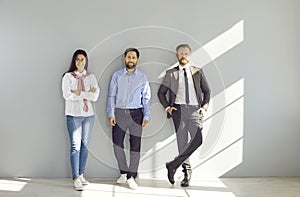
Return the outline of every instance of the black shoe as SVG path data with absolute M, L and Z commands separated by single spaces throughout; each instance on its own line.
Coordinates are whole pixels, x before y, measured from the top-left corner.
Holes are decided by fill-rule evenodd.
M 184 172 L 184 178 L 181 182 L 181 186 L 184 187 L 188 187 L 189 185 L 189 184 L 191 177 L 192 172 L 191 169 L 187 169 L 185 168 L 187 167 L 183 166 L 184 169 L 181 171 Z
M 173 185 L 175 183 L 174 179 L 174 175 L 176 171 L 177 170 L 173 168 L 168 164 L 170 163 L 166 163 L 166 167 L 168 171 L 168 178 L 169 182 Z
M 181 181 L 181 186 L 184 187 L 188 187 L 189 185 L 189 179 L 188 181 L 187 177 L 183 177 L 185 178 Z

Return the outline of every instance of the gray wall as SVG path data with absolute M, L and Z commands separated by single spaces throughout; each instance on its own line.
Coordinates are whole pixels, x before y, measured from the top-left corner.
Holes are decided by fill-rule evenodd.
M 140 47 L 142 53 L 140 69 L 146 72 L 150 77 L 153 97 L 152 106 L 153 123 L 144 131 L 152 134 L 144 136 L 143 153 L 173 134 L 171 121 L 165 120 L 163 109 L 157 104 L 156 91 L 160 80 L 156 78 L 162 71 L 175 62 L 174 49 L 178 43 L 189 42 L 195 48 L 199 48 L 218 36 L 240 21 L 244 20 L 244 40 L 239 44 L 215 60 L 213 65 L 204 65 L 204 69 L 212 89 L 212 96 L 215 96 L 242 78 L 244 82 L 243 109 L 243 139 L 242 162 L 222 174 L 226 177 L 263 176 L 300 176 L 300 163 L 299 152 L 300 148 L 299 115 L 300 104 L 299 100 L 300 92 L 297 86 L 300 82 L 298 75 L 300 68 L 296 58 L 300 50 L 300 26 L 298 21 L 300 4 L 299 0 L 264 0 L 260 1 L 232 0 L 223 1 L 213 0 L 197 0 L 185 1 L 164 0 L 140 1 L 136 0 L 120 1 L 90 1 L 64 0 L 59 2 L 30 0 L 25 1 L 9 0 L 0 0 L 0 50 L 1 68 L 0 161 L 0 177 L 71 177 L 68 157 L 69 143 L 64 117 L 64 102 L 61 91 L 61 76 L 68 68 L 72 53 L 78 48 L 85 48 L 90 54 L 90 71 L 96 73 L 101 89 L 99 100 L 95 103 L 97 119 L 91 142 L 91 153 L 87 167 L 87 175 L 91 177 L 113 177 L 117 175 L 110 137 L 110 130 L 105 112 L 105 108 L 108 82 L 113 71 L 120 68 L 122 51 L 127 47 L 132 46 Z M 164 163 L 158 159 L 151 159 L 160 166 Z M 222 80 L 217 72 L 219 68 Z

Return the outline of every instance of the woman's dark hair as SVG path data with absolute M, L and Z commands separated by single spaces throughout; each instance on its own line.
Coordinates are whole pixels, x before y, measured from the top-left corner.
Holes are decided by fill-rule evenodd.
M 87 54 L 84 50 L 80 49 L 79 49 L 75 51 L 73 55 L 71 63 L 68 71 L 66 72 L 65 72 L 63 76 L 67 73 L 76 71 L 77 67 L 76 69 L 76 60 L 77 56 L 81 54 L 82 55 L 85 57 L 86 62 L 85 66 L 85 70 L 89 69 L 88 68 L 88 58 Z
M 140 55 L 140 54 L 138 50 L 139 49 L 133 48 L 127 48 L 124 53 L 124 57 L 126 57 L 127 53 L 130 52 L 135 52 L 137 56 L 138 59 Z

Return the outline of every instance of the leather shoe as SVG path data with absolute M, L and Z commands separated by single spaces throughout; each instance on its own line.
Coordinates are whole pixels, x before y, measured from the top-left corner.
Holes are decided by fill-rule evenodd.
M 189 185 L 189 181 L 185 176 L 184 178 L 181 182 L 181 186 L 184 187 L 188 187 Z
M 176 169 L 172 168 L 169 164 L 170 163 L 166 163 L 166 167 L 168 171 L 168 178 L 169 182 L 173 185 L 175 183 L 174 178 L 174 174 L 175 176 Z
M 181 182 L 181 186 L 184 187 L 188 187 L 189 186 L 190 178 L 191 180 L 191 175 L 192 171 L 190 169 L 186 169 L 184 165 L 184 169 L 182 170 L 184 173 L 184 178 Z

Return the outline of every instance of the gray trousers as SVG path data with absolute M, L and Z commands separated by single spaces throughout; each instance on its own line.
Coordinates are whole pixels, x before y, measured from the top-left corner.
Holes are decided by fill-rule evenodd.
M 202 113 L 198 112 L 199 108 L 198 106 L 182 105 L 175 104 L 174 107 L 178 109 L 172 111 L 172 117 L 175 128 L 177 140 L 179 155 L 173 160 L 169 163 L 173 168 L 177 169 L 181 164 L 184 170 L 191 170 L 191 166 L 189 161 L 189 157 L 202 143 L 202 127 L 203 129 L 202 121 L 203 117 Z M 190 135 L 191 140 L 188 140 L 188 132 Z
M 121 174 L 127 174 L 128 179 L 132 177 L 136 178 L 140 159 L 140 154 L 141 142 L 142 130 L 143 112 L 142 108 L 138 109 L 115 109 L 116 125 L 112 127 L 112 135 L 113 145 L 115 156 L 117 160 L 118 166 Z M 129 135 L 130 149 L 130 160 L 128 167 L 124 149 L 124 140 L 127 130 Z

